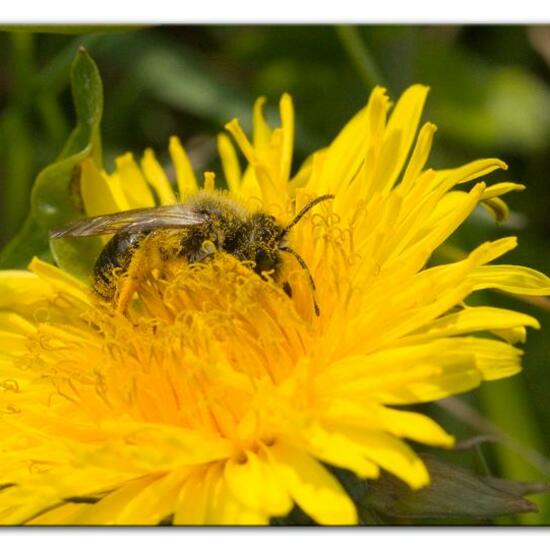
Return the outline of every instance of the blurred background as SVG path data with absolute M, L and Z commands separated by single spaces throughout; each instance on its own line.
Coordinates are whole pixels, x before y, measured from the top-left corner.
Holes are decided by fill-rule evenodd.
M 105 101 L 102 130 L 105 163 L 111 169 L 115 157 L 129 150 L 140 156 L 146 147 L 153 147 L 160 158 L 166 160 L 169 135 L 180 135 L 198 171 L 211 167 L 217 171 L 215 136 L 235 115 L 248 130 L 254 98 L 267 95 L 274 124 L 278 99 L 284 91 L 292 93 L 297 113 L 296 167 L 314 149 L 327 145 L 346 121 L 364 105 L 374 84 L 383 84 L 395 99 L 408 85 L 418 82 L 431 86 L 425 118 L 439 126 L 430 164 L 434 168 L 452 167 L 480 157 L 498 157 L 509 163 L 509 173 L 487 178 L 487 182 L 512 181 L 527 184 L 527 191 L 507 197 L 512 213 L 507 221 L 499 225 L 482 211 L 476 212 L 434 259 L 448 262 L 482 241 L 517 234 L 521 245 L 503 261 L 527 265 L 550 274 L 550 27 L 544 26 L 180 26 L 64 33 L 52 32 L 0 32 L 0 246 L 4 246 L 19 231 L 28 212 L 30 189 L 39 171 L 57 157 L 75 121 L 69 85 L 69 68 L 79 46 L 84 45 L 98 65 L 103 80 Z M 445 458 L 480 472 L 520 480 L 550 480 L 550 302 L 545 299 L 519 299 L 488 292 L 474 298 L 480 302 L 514 308 L 538 317 L 543 330 L 529 332 L 523 374 L 507 380 L 490 383 L 467 395 L 428 406 L 429 412 L 460 439 L 488 433 L 497 441 L 483 443 L 467 451 L 440 454 Z M 533 497 L 541 512 L 499 519 L 496 523 L 550 524 L 550 496 Z M 16 267 L 0 256 L 1 268 Z

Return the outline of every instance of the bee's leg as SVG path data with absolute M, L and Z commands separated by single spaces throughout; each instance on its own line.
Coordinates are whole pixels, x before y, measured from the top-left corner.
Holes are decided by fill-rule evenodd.
M 201 246 L 200 253 L 200 261 L 204 261 L 212 258 L 218 251 L 216 244 L 210 240 L 204 240 Z
M 161 268 L 163 264 L 163 259 L 158 247 L 155 243 L 153 238 L 145 238 L 140 241 L 138 246 L 134 249 L 125 274 L 121 279 L 116 299 L 116 310 L 123 313 L 143 281 L 154 269 Z
M 218 249 L 214 241 L 208 239 L 204 239 L 200 245 L 195 249 L 190 251 L 186 254 L 187 260 L 191 263 L 200 263 L 212 258 L 218 251 Z
M 96 262 L 94 269 L 94 288 L 97 294 L 103 299 L 116 305 L 119 301 L 120 294 L 126 295 L 130 290 L 123 290 L 123 288 L 128 281 L 128 272 L 133 261 L 134 256 L 147 234 L 146 232 L 122 231 L 113 236 L 113 238 L 106 244 Z
M 121 277 L 116 296 L 115 301 L 116 310 L 121 313 L 125 311 L 129 303 L 138 289 L 142 279 L 143 266 L 138 264 L 139 260 L 136 260 L 134 255 L 130 264 L 128 271 Z M 135 254 L 139 256 L 139 252 Z

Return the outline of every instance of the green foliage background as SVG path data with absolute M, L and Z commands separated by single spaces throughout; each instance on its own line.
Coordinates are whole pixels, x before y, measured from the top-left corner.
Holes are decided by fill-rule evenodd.
M 440 262 L 486 240 L 517 233 L 521 246 L 506 257 L 506 263 L 520 263 L 550 273 L 549 235 L 550 231 L 550 27 L 538 26 L 221 26 L 140 28 L 4 28 L 0 38 L 0 246 L 6 245 L 20 230 L 30 209 L 30 191 L 39 171 L 58 157 L 76 121 L 69 86 L 70 67 L 80 45 L 85 47 L 99 67 L 104 87 L 104 110 L 101 132 L 105 166 L 112 169 L 114 158 L 129 149 L 139 156 L 146 147 L 153 147 L 161 159 L 166 159 L 169 135 L 179 134 L 190 152 L 198 172 L 210 167 L 218 171 L 214 140 L 224 123 L 236 116 L 249 129 L 252 103 L 257 96 L 266 94 L 274 117 L 279 96 L 286 91 L 293 95 L 297 113 L 297 142 L 296 167 L 313 149 L 326 145 L 343 125 L 365 102 L 374 83 L 384 84 L 394 98 L 412 83 L 421 82 L 431 87 L 425 119 L 435 122 L 439 129 L 431 159 L 433 168 L 453 166 L 480 157 L 498 156 L 510 165 L 506 180 L 527 184 L 527 191 L 508 198 L 512 213 L 508 221 L 500 225 L 478 211 L 439 254 Z M 496 433 L 497 443 L 485 443 L 465 453 L 445 453 L 444 459 L 516 480 L 550 480 L 550 302 L 543 299 L 527 301 L 487 292 L 479 300 L 515 308 L 537 316 L 544 328 L 528 335 L 524 373 L 512 379 L 491 383 L 463 397 L 428 407 L 430 414 L 462 439 L 482 433 Z M 499 519 L 498 523 L 550 524 L 550 497 L 535 497 L 541 513 Z M 37 251 L 48 258 L 42 233 L 33 230 L 16 248 Z M 24 254 L 12 255 L 7 248 L 0 256 L 1 268 L 24 267 Z

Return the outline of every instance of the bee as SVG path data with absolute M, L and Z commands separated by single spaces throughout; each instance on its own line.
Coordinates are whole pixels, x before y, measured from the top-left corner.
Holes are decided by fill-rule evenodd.
M 279 279 L 283 261 L 282 254 L 292 255 L 306 273 L 311 287 L 315 313 L 319 316 L 319 308 L 315 298 L 315 283 L 306 263 L 299 253 L 289 246 L 287 239 L 290 231 L 308 211 L 321 202 L 335 197 L 328 194 L 317 197 L 304 206 L 289 224 L 283 225 L 272 215 L 262 211 L 251 211 L 238 202 L 220 191 L 201 191 L 183 202 L 171 205 L 130 210 L 78 220 L 62 228 L 50 232 L 50 238 L 81 237 L 114 234 L 101 251 L 93 269 L 93 288 L 101 298 L 114 304 L 119 311 L 124 311 L 146 274 L 173 258 L 183 258 L 190 263 L 205 262 L 219 252 L 230 254 L 250 267 L 256 273 L 265 279 L 268 272 L 276 283 Z M 290 295 L 290 287 L 286 281 L 282 288 Z M 119 285 L 122 276 L 125 282 Z

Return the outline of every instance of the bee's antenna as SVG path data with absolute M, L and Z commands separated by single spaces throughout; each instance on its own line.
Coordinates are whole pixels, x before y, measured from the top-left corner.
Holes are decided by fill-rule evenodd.
M 326 194 L 318 197 L 312 200 L 306 205 L 302 209 L 289 224 L 285 227 L 283 235 L 289 232 L 289 230 L 297 224 L 308 211 L 319 203 L 323 201 L 336 198 L 334 194 Z
M 313 299 L 313 303 L 316 316 L 320 316 L 320 310 L 316 298 L 316 287 L 315 282 L 307 265 L 304 259 L 293 249 L 287 246 L 279 248 L 280 251 L 289 253 L 294 256 L 304 271 L 306 271 L 312 291 Z M 321 197 L 318 198 L 321 199 Z

